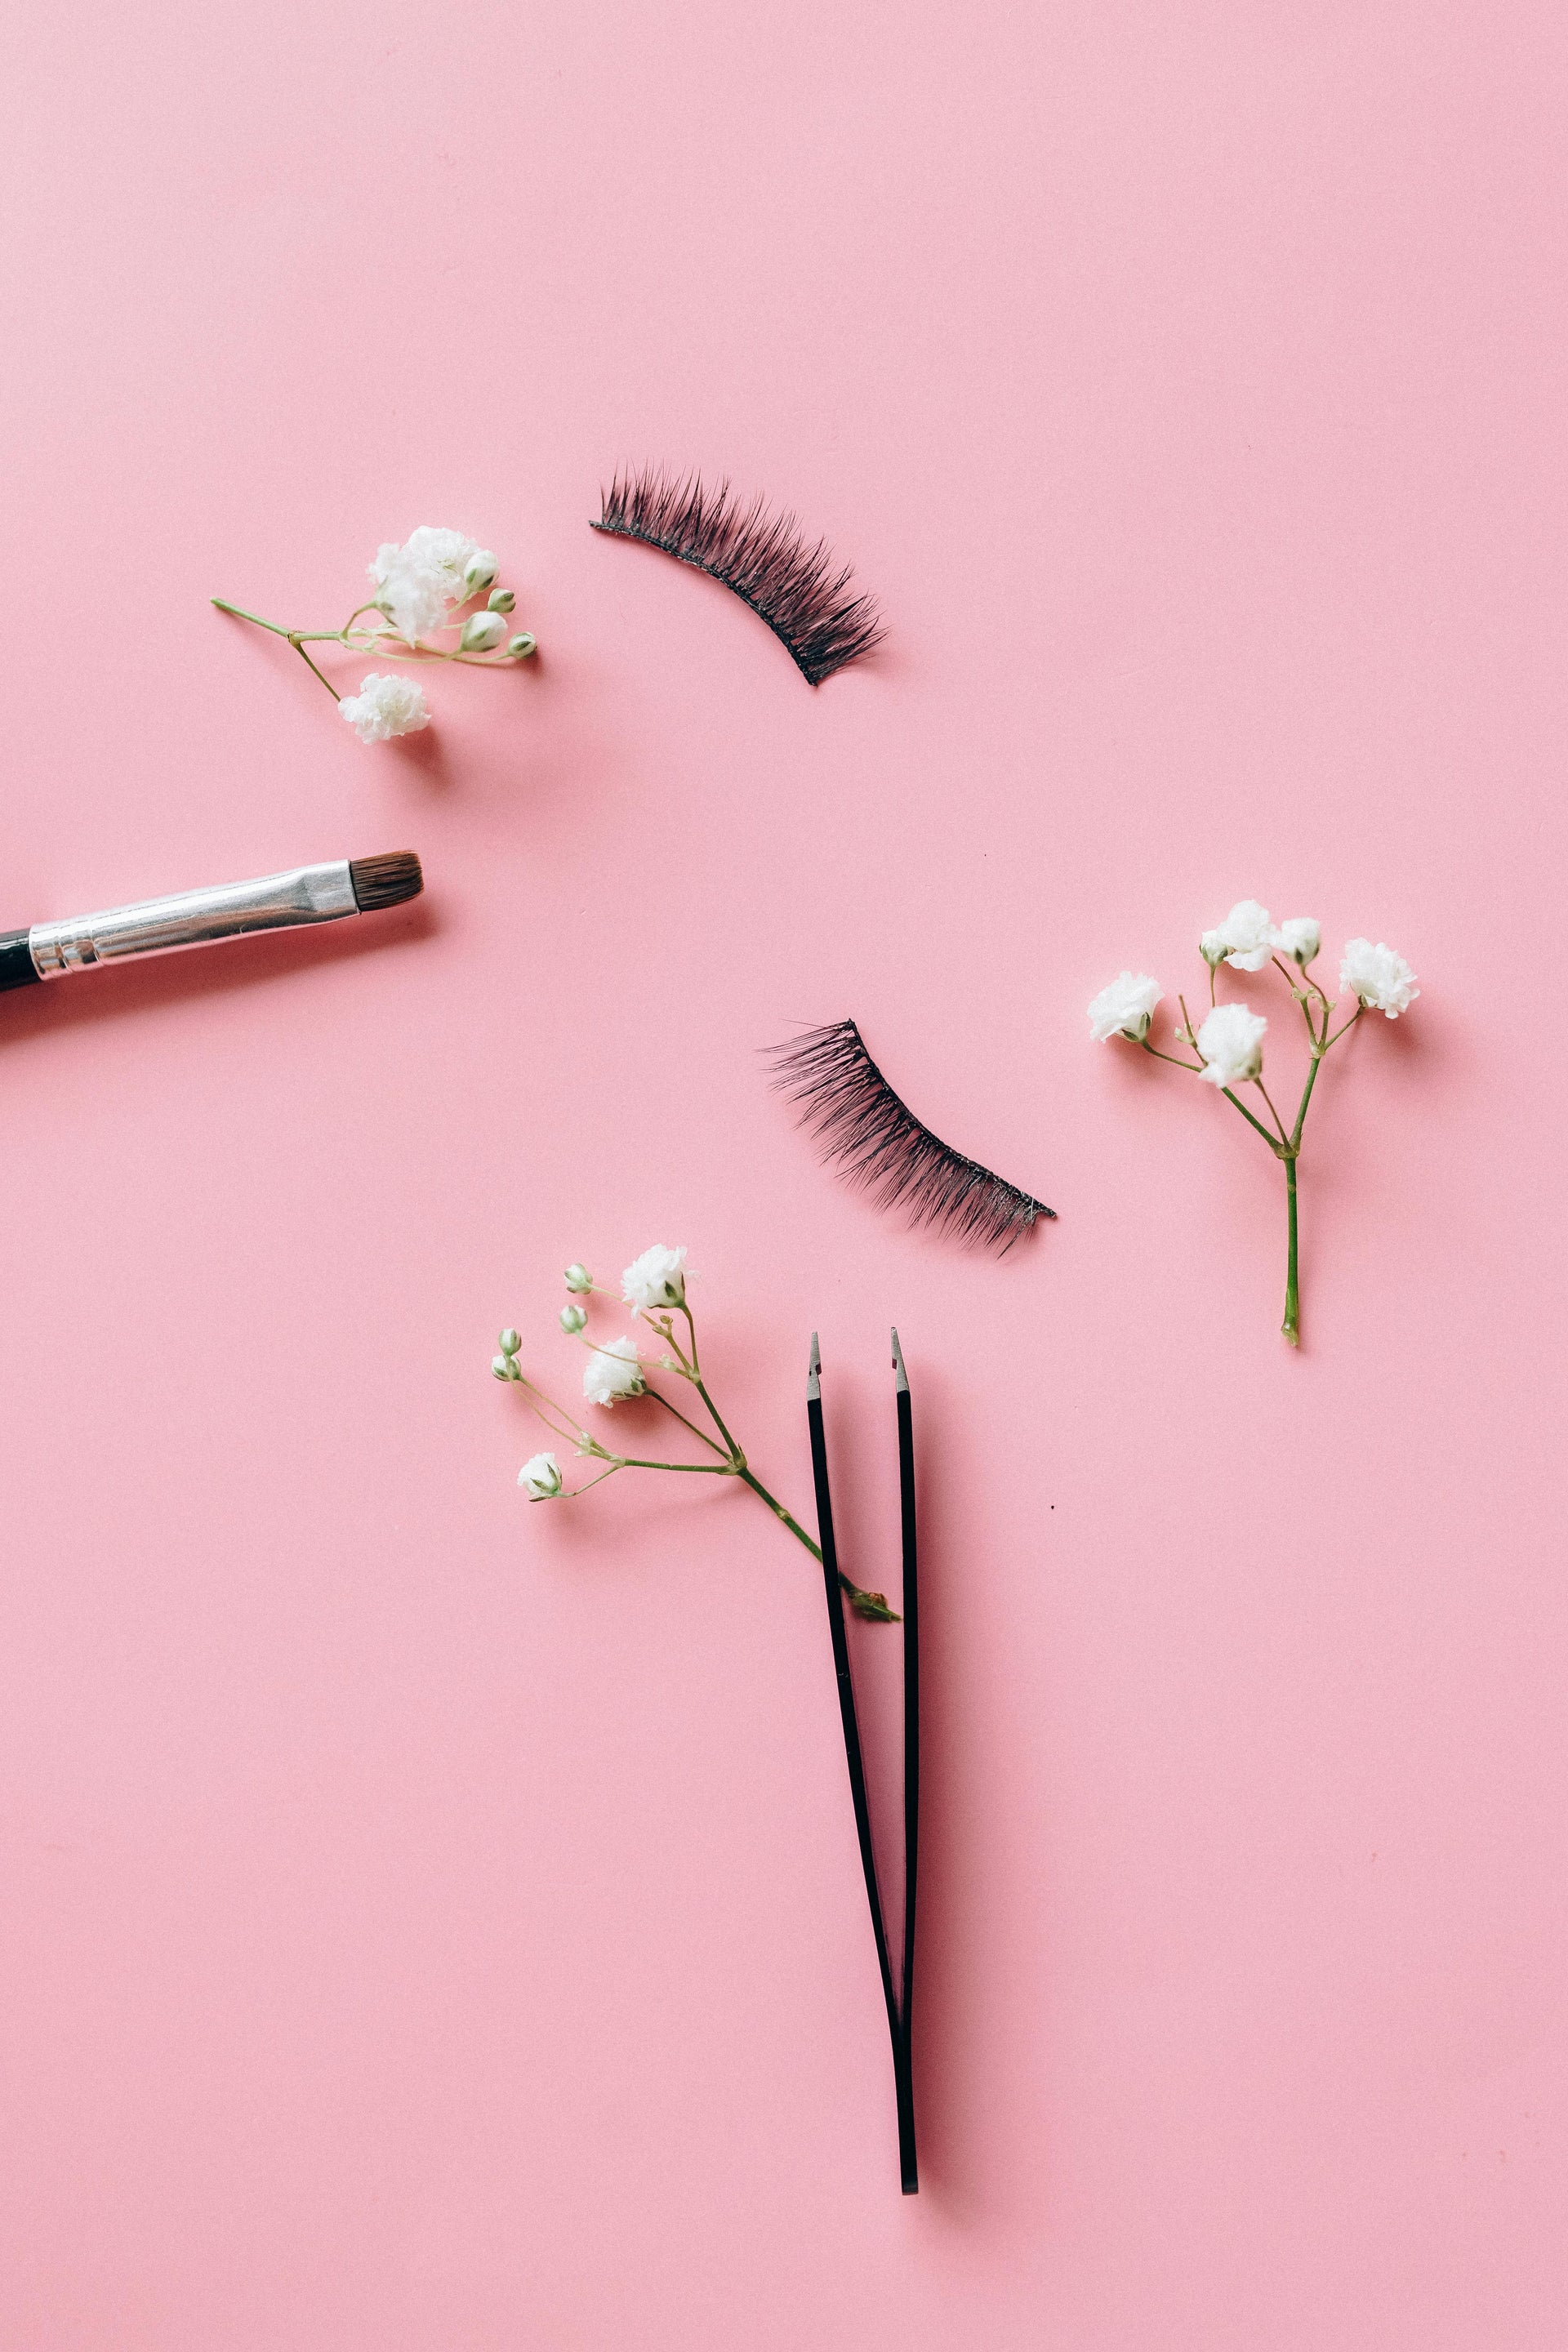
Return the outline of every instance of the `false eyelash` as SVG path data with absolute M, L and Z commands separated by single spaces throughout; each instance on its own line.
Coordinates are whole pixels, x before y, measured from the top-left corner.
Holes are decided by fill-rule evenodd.
M 641 541 L 703 572 L 730 588 L 775 633 L 813 686 L 879 645 L 885 634 L 871 597 L 849 594 L 850 567 L 837 567 L 824 541 L 809 546 L 792 514 L 770 515 L 760 496 L 748 509 L 731 496 L 727 480 L 710 493 L 695 474 L 682 482 L 651 470 L 616 477 L 602 499 L 602 517 L 590 527 L 605 533 Z
M 801 1106 L 801 1121 L 816 1136 L 827 1162 L 836 1164 L 851 1185 L 868 1188 L 879 1207 L 906 1206 L 911 1226 L 930 1225 L 1005 1251 L 1040 1218 L 1054 1219 L 1054 1211 L 940 1140 L 907 1108 L 872 1061 L 853 1019 L 805 1032 L 788 1045 L 769 1050 L 776 1087 Z

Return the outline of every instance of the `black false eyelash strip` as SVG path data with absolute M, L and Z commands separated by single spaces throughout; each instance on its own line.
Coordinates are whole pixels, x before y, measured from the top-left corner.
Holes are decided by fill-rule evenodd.
M 602 515 L 591 527 L 607 534 L 637 540 L 707 573 L 731 590 L 774 632 L 813 686 L 873 648 L 885 635 L 873 599 L 850 593 L 851 568 L 837 565 L 823 541 L 809 544 L 791 514 L 771 515 L 760 496 L 748 508 L 732 496 L 727 480 L 710 492 L 695 474 L 681 481 L 654 470 L 616 476 L 602 500 Z
M 879 1207 L 906 1209 L 911 1225 L 935 1228 L 1004 1252 L 1040 1218 L 1054 1219 L 1056 1212 L 939 1139 L 902 1102 L 869 1055 L 855 1021 L 848 1020 L 805 1032 L 788 1045 L 769 1051 L 776 1086 L 799 1106 L 802 1123 L 816 1136 L 826 1159 L 852 1184 L 868 1190 Z

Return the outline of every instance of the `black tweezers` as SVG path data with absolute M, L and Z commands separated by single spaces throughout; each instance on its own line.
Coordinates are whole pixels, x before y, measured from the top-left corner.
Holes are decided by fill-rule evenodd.
M 902 1544 L 904 1708 L 904 1814 L 905 1876 L 902 1969 L 900 1990 L 895 1992 L 874 1857 L 863 1760 L 847 1650 L 843 1601 L 835 1543 L 820 1391 L 820 1356 L 816 1334 L 812 1337 L 807 1394 L 807 1410 L 823 1570 L 846 1751 L 859 1846 L 889 2022 L 895 2081 L 901 2180 L 905 2196 L 919 2192 L 911 2061 L 912 1989 L 915 1937 L 919 1778 L 918 1598 L 912 1421 L 908 1381 L 896 1328 L 891 1337 L 898 1423 Z

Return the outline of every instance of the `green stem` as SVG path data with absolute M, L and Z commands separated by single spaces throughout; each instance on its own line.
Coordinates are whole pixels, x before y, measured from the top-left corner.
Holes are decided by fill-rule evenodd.
M 307 651 L 298 634 L 290 633 L 289 641 L 305 662 L 308 667 L 326 688 L 335 702 L 341 702 L 342 698 Z
M 650 1385 L 646 1391 L 648 1395 L 662 1405 L 710 1450 L 719 1453 L 722 1451 L 707 1433 L 691 1422 L 673 1405 L 668 1398 Z
M 723 1475 L 736 1475 L 734 1465 L 728 1461 L 714 1465 L 688 1465 L 642 1459 L 635 1457 L 618 1457 L 618 1466 L 642 1467 L 681 1474 Z
M 1326 1036 L 1321 1050 L 1326 1053 L 1329 1048 L 1350 1032 L 1361 1018 L 1365 1009 L 1364 1003 L 1358 1004 L 1356 1013 L 1337 1031 L 1331 1036 Z
M 1260 1076 L 1255 1082 L 1273 1118 L 1278 1130 L 1280 1142 L 1289 1147 L 1290 1139 L 1277 1108 L 1273 1104 Z
M 822 1559 L 821 1549 L 794 1517 L 765 1487 L 742 1463 L 736 1463 L 737 1473 L 820 1564 Z M 885 1596 L 860 1589 L 840 1570 L 837 1580 L 857 1615 L 879 1622 L 901 1622 L 888 1604 Z
M 291 635 L 287 628 L 274 623 L 219 598 L 214 597 L 210 601 L 217 608 L 236 617 L 239 617 L 287 638 Z
M 744 1459 L 742 1451 L 723 1421 L 712 1401 L 700 1376 L 694 1365 L 691 1376 L 693 1383 L 703 1401 L 732 1456 L 739 1461 Z
M 621 1466 L 628 1466 L 617 1461 L 577 1488 L 563 1487 L 557 1499 L 565 1500 L 574 1499 L 579 1496 L 586 1493 L 616 1474 Z
M 737 1474 L 759 1496 L 820 1564 L 822 1559 L 821 1549 L 788 1510 L 770 1493 L 749 1469 L 742 1465 L 738 1468 Z M 848 1590 L 856 1590 L 845 1581 Z
M 1294 1152 L 1286 1160 L 1288 1201 L 1288 1272 L 1284 1318 L 1281 1328 L 1284 1336 L 1292 1347 L 1299 1346 L 1300 1319 L 1299 1275 L 1299 1247 L 1297 1159 Z
M 1313 1053 L 1290 1139 L 1292 1150 L 1299 1150 L 1307 1111 L 1311 1097 L 1324 1048 L 1320 1046 Z
M 1258 1119 L 1250 1112 L 1231 1089 L 1223 1087 L 1220 1091 L 1226 1099 L 1235 1107 L 1247 1122 L 1263 1139 L 1277 1157 L 1281 1156 L 1280 1143 Z

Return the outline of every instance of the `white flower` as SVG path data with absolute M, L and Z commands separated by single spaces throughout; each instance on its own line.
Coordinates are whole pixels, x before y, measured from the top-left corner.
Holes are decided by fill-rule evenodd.
M 1267 909 L 1254 899 L 1237 902 L 1215 932 L 1204 933 L 1201 944 L 1205 959 L 1213 962 L 1221 959 L 1210 952 L 1211 942 L 1222 950 L 1224 960 L 1238 970 L 1251 972 L 1262 970 L 1279 940 Z
M 1405 1011 L 1420 992 L 1415 985 L 1416 975 L 1404 959 L 1384 943 L 1373 945 L 1363 937 L 1347 941 L 1342 955 L 1340 978 L 1341 987 L 1353 992 L 1366 1007 L 1394 1019 Z
M 546 1451 L 536 1454 L 524 1465 L 519 1475 L 518 1485 L 526 1488 L 531 1501 L 552 1498 L 562 1493 L 563 1481 L 559 1461 L 552 1452 Z
M 489 652 L 500 646 L 507 636 L 507 624 L 502 614 L 488 610 L 470 615 L 464 625 L 459 642 L 460 650 L 467 652 Z
M 594 1286 L 592 1276 L 581 1263 L 574 1262 L 564 1270 L 563 1279 L 566 1286 L 570 1292 L 584 1294 L 591 1292 Z
M 1286 955 L 1304 969 L 1321 952 L 1321 928 L 1315 918 L 1287 919 L 1278 929 L 1278 944 Z
M 568 1305 L 560 1311 L 559 1320 L 561 1328 L 568 1336 L 576 1336 L 586 1327 L 587 1316 L 582 1308 L 574 1305 Z
M 1200 952 L 1207 964 L 1212 968 L 1217 967 L 1225 960 L 1227 950 L 1223 934 L 1218 929 L 1204 931 L 1200 938 Z
M 489 551 L 475 550 L 465 565 L 463 577 L 465 589 L 470 596 L 492 586 L 499 572 L 499 559 Z
M 635 1339 L 629 1334 L 597 1348 L 591 1348 L 584 1376 L 584 1394 L 589 1402 L 610 1408 L 617 1400 L 639 1396 L 645 1391 L 646 1382 Z
M 1244 1003 L 1229 1003 L 1215 1006 L 1205 1019 L 1194 1040 L 1204 1066 L 1201 1076 L 1218 1087 L 1229 1087 L 1258 1076 L 1262 1067 L 1261 1043 L 1268 1024 L 1264 1016 L 1253 1014 Z
M 1116 980 L 1100 992 L 1087 1008 L 1093 1042 L 1105 1042 L 1121 1034 L 1140 1043 L 1147 1036 L 1152 1014 L 1163 998 L 1159 984 L 1151 977 L 1124 970 Z
M 480 553 L 473 541 L 457 530 L 420 525 L 402 546 L 384 542 L 368 572 L 377 589 L 377 604 L 409 644 L 447 622 L 449 607 L 465 602 L 470 593 L 465 575 L 473 559 Z
M 623 1299 L 633 1307 L 635 1315 L 653 1310 L 679 1308 L 684 1304 L 686 1248 L 654 1244 L 643 1253 L 623 1274 Z
M 373 743 L 422 730 L 432 723 L 432 716 L 426 703 L 423 689 L 417 682 L 389 674 L 372 674 L 363 678 L 358 696 L 342 698 L 338 706 L 341 716 L 354 727 L 362 743 Z

